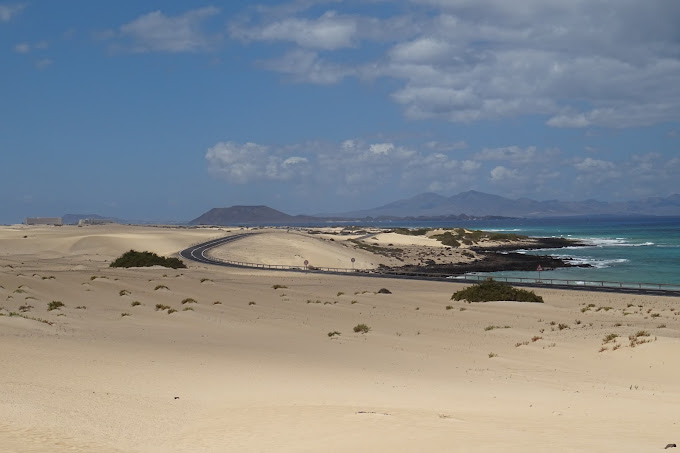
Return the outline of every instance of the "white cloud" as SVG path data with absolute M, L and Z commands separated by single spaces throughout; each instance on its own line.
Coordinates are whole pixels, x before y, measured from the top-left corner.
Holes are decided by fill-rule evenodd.
M 134 52 L 150 52 L 154 51 L 175 53 L 180 52 L 197 52 L 211 49 L 218 37 L 208 35 L 204 30 L 204 21 L 218 14 L 220 10 L 214 7 L 205 7 L 185 12 L 186 13 L 176 16 L 167 16 L 160 11 L 155 11 L 141 16 L 129 23 L 122 25 L 117 36 L 130 41 L 130 50 Z
M 452 48 L 450 44 L 443 40 L 439 40 L 431 38 L 419 38 L 412 41 L 397 44 L 390 52 L 390 58 L 397 62 L 418 63 L 427 63 L 440 60 L 450 56 Z
M 0 4 L 0 22 L 8 22 L 17 15 L 25 8 L 26 4 Z
M 260 181 L 289 181 L 299 184 L 312 184 L 316 187 L 333 187 L 336 192 L 346 194 L 375 190 L 385 184 L 416 185 L 421 191 L 435 181 L 451 181 L 453 171 L 459 164 L 442 153 L 422 153 L 410 148 L 388 143 L 370 143 L 360 140 L 347 140 L 338 144 L 312 142 L 280 147 L 271 147 L 253 143 L 238 144 L 231 142 L 221 142 L 208 149 L 205 156 L 209 170 L 212 174 L 231 183 L 242 184 Z
M 27 43 L 26 42 L 18 43 L 14 46 L 14 52 L 22 54 L 26 54 L 34 50 L 43 50 L 48 49 L 49 45 L 47 41 L 40 41 L 33 44 Z
M 52 60 L 48 58 L 44 58 L 44 59 L 37 60 L 35 63 L 35 67 L 40 70 L 44 70 L 45 69 L 53 64 Z
M 247 28 L 232 24 L 231 31 L 232 37 L 246 41 L 291 41 L 302 47 L 308 48 L 329 50 L 349 47 L 353 45 L 357 30 L 356 20 L 350 17 L 339 15 L 331 10 L 314 19 L 287 18 L 279 21 L 272 22 L 260 27 Z
M 571 199 L 601 198 L 600 193 L 612 193 L 611 184 L 616 185 L 619 198 L 628 199 L 644 194 L 680 192 L 680 158 L 670 159 L 656 152 L 634 155 L 616 162 L 584 156 L 576 158 L 563 158 L 559 150 L 547 148 L 507 146 L 494 149 L 441 152 L 434 150 L 427 144 L 406 146 L 396 142 L 370 142 L 360 139 L 350 139 L 338 143 L 318 142 L 301 143 L 284 146 L 269 146 L 253 143 L 220 142 L 207 150 L 205 157 L 208 168 L 212 175 L 232 184 L 256 184 L 264 182 L 281 184 L 281 190 L 298 190 L 301 194 L 313 187 L 316 197 L 322 193 L 355 196 L 401 191 L 412 194 L 428 191 L 451 193 L 472 188 L 515 197 L 528 197 L 537 199 L 564 198 L 568 193 Z
M 23 54 L 31 52 L 30 51 L 30 44 L 26 43 L 19 43 L 14 46 L 14 51 L 17 53 Z
M 382 143 L 378 144 L 373 144 L 369 146 L 369 148 L 370 152 L 374 154 L 387 155 L 394 149 L 394 145 L 391 143 Z
M 519 173 L 517 169 L 512 169 L 502 166 L 497 166 L 491 170 L 490 175 L 492 182 L 502 182 L 508 180 L 515 181 L 520 178 Z
M 464 141 L 459 141 L 451 143 L 442 142 L 436 141 L 430 141 L 426 143 L 425 142 L 425 146 L 434 150 L 443 151 L 451 151 L 460 150 L 464 149 L 468 147 L 467 143 Z
M 290 76 L 296 81 L 302 81 L 325 85 L 335 83 L 350 75 L 350 71 L 346 68 L 337 65 L 319 58 L 316 52 L 304 50 L 295 50 L 288 53 L 280 58 L 261 62 L 260 65 L 267 69 L 273 70 Z
M 473 172 L 481 168 L 481 164 L 478 162 L 471 160 L 466 160 L 461 163 L 461 169 L 465 172 Z
M 367 79 L 391 78 L 397 82 L 390 96 L 409 118 L 466 122 L 527 115 L 542 115 L 549 126 L 565 128 L 604 127 L 623 128 L 680 121 L 680 42 L 677 38 L 677 25 L 680 21 L 680 3 L 663 0 L 619 0 L 615 4 L 606 0 L 565 2 L 561 0 L 521 0 L 514 2 L 503 0 L 410 0 L 410 16 L 377 17 L 344 13 L 352 9 L 352 4 L 342 4 L 343 13 L 328 12 L 320 16 L 306 17 L 307 2 L 290 11 L 280 10 L 273 17 L 262 15 L 252 22 L 242 22 L 232 28 L 232 35 L 244 40 L 288 43 L 296 47 L 285 51 L 289 59 L 300 55 L 294 52 L 307 49 L 324 50 L 323 59 L 313 52 L 304 63 L 313 71 L 293 71 L 295 58 L 287 65 L 281 63 L 268 65 L 268 69 L 294 75 L 297 82 L 336 83 L 347 77 Z
M 284 181 L 303 176 L 307 171 L 307 159 L 299 156 L 284 156 L 281 151 L 272 150 L 265 146 L 253 143 L 238 144 L 231 142 L 220 142 L 207 150 L 205 157 L 208 162 L 209 170 L 218 176 L 230 182 L 240 184 L 263 180 Z
M 615 164 L 611 162 L 595 159 L 588 157 L 587 158 L 580 160 L 574 162 L 573 166 L 577 169 L 581 171 L 591 172 L 592 171 L 606 171 L 611 170 L 615 168 Z
M 588 127 L 592 123 L 587 119 L 585 114 L 582 113 L 572 114 L 573 115 L 566 114 L 562 114 L 551 117 L 547 122 L 548 126 L 571 128 Z

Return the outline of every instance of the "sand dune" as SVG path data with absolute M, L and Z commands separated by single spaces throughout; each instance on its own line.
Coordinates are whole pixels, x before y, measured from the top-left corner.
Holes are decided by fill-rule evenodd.
M 449 300 L 452 292 L 464 286 L 453 282 L 430 282 L 222 268 L 191 264 L 189 269 L 109 269 L 106 261 L 133 247 L 171 254 L 190 244 L 220 234 L 214 230 L 107 226 L 99 228 L 0 228 L 0 362 L 0 450 L 11 452 L 296 452 L 339 451 L 517 452 L 650 451 L 678 441 L 680 390 L 676 357 L 680 342 L 678 298 L 541 290 L 545 304 L 492 303 L 470 304 Z M 268 240 L 272 250 L 297 251 L 321 261 L 348 258 L 338 241 L 309 242 L 303 235 L 275 233 Z M 234 243 L 233 255 L 268 258 L 245 241 Z M 630 346 L 629 334 L 650 333 L 637 338 L 648 342 Z M 366 335 L 352 332 L 359 322 L 372 327 Z M 48 303 L 59 300 L 65 306 L 48 311 Z M 375 294 L 380 287 L 389 287 L 393 294 Z M 166 305 L 178 311 L 156 310 L 156 304 Z M 605 337 L 613 333 L 619 336 L 605 344 Z

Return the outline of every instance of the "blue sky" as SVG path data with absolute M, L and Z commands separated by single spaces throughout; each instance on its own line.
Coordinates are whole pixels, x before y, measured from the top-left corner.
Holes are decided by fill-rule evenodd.
M 665 0 L 520 0 L 286 1 L 248 2 L 114 1 L 0 1 L 0 223 L 19 223 L 25 216 L 91 213 L 141 220 L 191 220 L 210 208 L 244 204 L 265 204 L 292 214 L 347 211 L 373 207 L 428 191 L 448 195 L 472 189 L 517 198 L 615 201 L 680 193 L 680 2 Z

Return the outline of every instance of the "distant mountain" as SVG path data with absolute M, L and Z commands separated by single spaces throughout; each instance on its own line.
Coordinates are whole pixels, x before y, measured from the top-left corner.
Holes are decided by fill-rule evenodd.
M 512 199 L 476 191 L 467 191 L 448 197 L 432 193 L 426 193 L 410 198 L 393 202 L 376 208 L 339 214 L 338 217 L 360 218 L 367 217 L 390 217 L 423 216 L 431 217 L 453 215 L 523 217 L 542 217 L 596 215 L 637 215 L 680 216 L 680 194 L 675 194 L 668 197 L 655 197 L 642 200 L 623 202 L 605 202 L 594 200 L 589 200 L 574 202 L 565 202 L 556 200 L 538 201 L 526 198 Z
M 654 197 L 643 200 L 623 202 L 605 202 L 594 200 L 566 202 L 556 200 L 538 201 L 526 198 L 513 199 L 476 191 L 467 191 L 448 197 L 433 193 L 425 193 L 406 199 L 393 202 L 376 208 L 326 216 L 290 215 L 266 206 L 234 206 L 227 208 L 214 208 L 191 221 L 189 225 L 271 225 L 312 224 L 354 221 L 385 220 L 444 220 L 448 221 L 498 218 L 503 217 L 529 217 L 598 216 L 604 215 L 619 216 L 642 215 L 665 216 L 680 216 L 680 193 L 666 197 Z
M 292 216 L 266 206 L 234 206 L 226 208 L 214 208 L 208 211 L 197 218 L 189 222 L 190 225 L 231 225 L 254 224 L 260 225 L 265 224 L 284 224 L 301 223 L 311 221 L 318 221 L 318 218 L 307 216 Z

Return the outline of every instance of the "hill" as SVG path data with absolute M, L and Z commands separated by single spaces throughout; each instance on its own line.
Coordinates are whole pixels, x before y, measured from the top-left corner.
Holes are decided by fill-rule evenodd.
M 471 216 L 541 217 L 596 215 L 637 215 L 680 216 L 680 195 L 676 194 L 668 197 L 657 197 L 625 202 L 607 202 L 592 200 L 569 202 L 556 200 L 538 201 L 526 198 L 512 199 L 476 191 L 467 191 L 448 197 L 430 193 L 426 193 L 410 198 L 393 202 L 376 208 L 339 214 L 338 217 L 391 217 L 424 216 L 430 217 L 465 214 Z
M 234 206 L 226 208 L 214 208 L 208 211 L 197 218 L 189 222 L 190 225 L 232 225 L 255 224 L 259 225 L 270 224 L 285 224 L 300 223 L 308 221 L 320 221 L 316 218 L 307 216 L 293 216 L 263 205 L 258 206 Z

